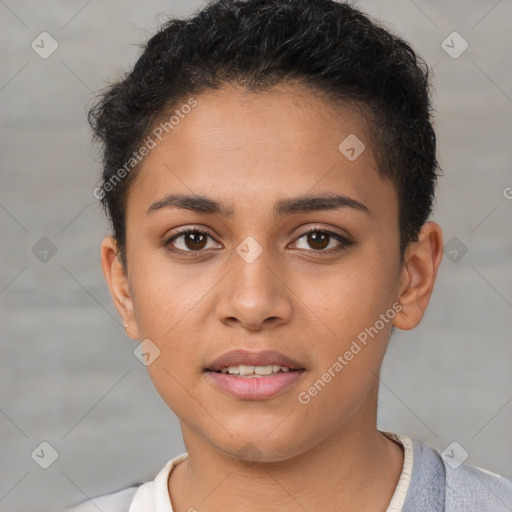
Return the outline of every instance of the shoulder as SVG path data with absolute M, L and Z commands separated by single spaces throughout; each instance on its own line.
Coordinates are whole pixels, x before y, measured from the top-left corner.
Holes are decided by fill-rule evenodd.
M 70 508 L 65 509 L 64 512 L 98 512 L 99 509 L 103 512 L 128 512 L 134 497 L 143 483 L 138 483 L 124 489 L 111 493 L 89 499 L 86 500 Z
M 189 453 L 185 452 L 168 461 L 155 478 L 144 483 L 138 483 L 112 493 L 91 498 L 84 501 L 62 511 L 65 512 L 148 512 L 162 506 L 167 510 L 172 510 L 168 489 L 168 480 L 171 472 L 176 465 L 187 457 Z
M 446 474 L 446 508 L 447 512 L 464 509 L 470 512 L 486 512 L 510 512 L 512 508 L 512 480 L 484 469 L 465 464 L 458 466 L 452 466 L 444 461 Z
M 444 511 L 449 512 L 457 512 L 461 510 L 468 512 L 510 512 L 512 508 L 512 480 L 478 467 L 458 462 L 448 453 L 441 454 L 425 442 L 414 440 L 414 456 L 419 478 L 418 484 L 423 488 L 423 484 L 433 483 L 433 480 L 426 482 L 424 477 L 429 474 L 433 477 L 437 486 L 441 486 L 445 489 L 438 489 L 438 494 L 444 494 Z

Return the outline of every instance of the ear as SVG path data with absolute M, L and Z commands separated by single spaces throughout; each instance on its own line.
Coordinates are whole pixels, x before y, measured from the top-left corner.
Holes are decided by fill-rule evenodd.
M 103 239 L 101 246 L 101 254 L 102 270 L 116 308 L 122 318 L 126 333 L 131 339 L 139 339 L 139 335 L 135 318 L 132 298 L 129 290 L 128 281 L 126 270 L 122 264 L 120 259 L 118 247 L 115 240 L 111 235 Z
M 404 262 L 400 277 L 399 301 L 402 307 L 393 320 L 393 326 L 405 330 L 413 329 L 421 322 L 431 297 L 439 266 L 441 262 L 443 253 L 443 237 L 441 227 L 436 222 L 426 222 L 423 227 L 416 242 L 412 242 L 407 246 L 404 257 Z

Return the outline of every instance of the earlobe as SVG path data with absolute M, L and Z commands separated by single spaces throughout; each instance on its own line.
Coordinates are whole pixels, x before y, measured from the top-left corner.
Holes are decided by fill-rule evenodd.
M 411 242 L 408 246 L 404 257 L 405 261 L 402 269 L 399 296 L 399 301 L 402 307 L 401 311 L 394 317 L 393 326 L 404 330 L 413 329 L 421 322 L 433 291 L 438 269 L 442 259 L 443 249 L 443 239 L 441 227 L 436 222 L 426 222 L 423 227 L 416 242 Z
M 138 332 L 135 319 L 132 299 L 128 285 L 128 280 L 126 270 L 120 260 L 119 251 L 116 241 L 111 235 L 103 239 L 101 246 L 101 256 L 102 270 L 113 300 L 115 306 L 122 318 L 126 334 L 133 339 L 139 339 Z

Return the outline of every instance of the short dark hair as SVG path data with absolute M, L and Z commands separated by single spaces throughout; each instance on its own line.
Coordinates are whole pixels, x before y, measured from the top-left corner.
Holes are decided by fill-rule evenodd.
M 439 167 L 436 158 L 436 138 L 431 122 L 431 91 L 428 67 L 406 42 L 351 5 L 330 0 L 216 0 L 186 19 L 170 19 L 146 44 L 143 52 L 131 71 L 103 91 L 89 112 L 89 121 L 96 137 L 103 145 L 103 178 L 100 199 L 112 225 L 122 262 L 126 263 L 126 233 L 125 216 L 127 192 L 139 166 L 115 184 L 111 180 L 128 161 L 159 120 L 193 95 L 230 84 L 244 85 L 250 91 L 266 90 L 282 83 L 298 83 L 336 104 L 357 106 L 368 121 L 368 131 L 381 175 L 392 182 L 397 193 L 399 208 L 400 253 L 402 259 L 407 244 L 415 240 L 431 213 Z

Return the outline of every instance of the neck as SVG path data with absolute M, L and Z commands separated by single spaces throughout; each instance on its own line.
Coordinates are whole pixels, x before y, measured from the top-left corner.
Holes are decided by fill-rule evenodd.
M 175 512 L 183 512 L 196 509 L 201 512 L 218 512 L 235 509 L 239 512 L 258 512 L 278 509 L 282 512 L 294 512 L 308 510 L 339 511 L 342 502 L 344 512 L 368 511 L 385 512 L 394 492 L 402 470 L 403 456 L 401 447 L 383 434 L 367 418 L 358 424 L 335 431 L 319 444 L 286 461 L 248 463 L 224 453 L 182 425 L 183 436 L 189 457 L 176 467 L 169 482 L 170 495 Z

